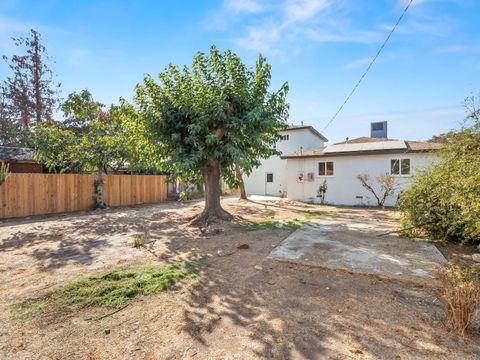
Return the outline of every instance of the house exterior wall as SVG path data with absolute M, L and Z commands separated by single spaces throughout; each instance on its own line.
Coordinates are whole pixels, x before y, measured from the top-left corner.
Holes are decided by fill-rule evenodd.
M 319 203 L 320 199 L 316 196 L 319 187 L 325 179 L 328 187 L 325 197 L 325 203 L 337 205 L 370 206 L 377 206 L 375 197 L 368 190 L 364 189 L 357 178 L 358 174 L 368 174 L 371 179 L 381 175 L 390 174 L 390 159 L 410 159 L 411 175 L 395 176 L 397 183 L 397 189 L 394 194 L 388 197 L 385 206 L 394 206 L 400 193 L 408 188 L 411 184 L 413 179 L 412 175 L 417 171 L 436 161 L 438 157 L 433 153 L 409 153 L 407 154 L 389 154 L 325 157 L 317 158 L 287 159 L 287 184 L 288 190 L 287 195 L 288 199 Z M 334 165 L 334 176 L 318 176 L 318 162 L 333 161 Z M 297 182 L 299 172 L 304 172 L 304 182 Z M 313 181 L 308 181 L 307 173 L 314 173 Z M 374 187 L 378 191 L 378 185 Z
M 270 158 L 262 160 L 262 164 L 258 168 L 254 169 L 250 175 L 244 177 L 245 188 L 247 195 L 273 195 L 277 196 L 282 192 L 287 191 L 287 161 L 282 159 L 278 156 L 271 156 Z M 305 150 L 309 150 L 324 146 L 324 142 L 319 137 L 312 133 L 309 129 L 305 128 L 306 129 L 286 130 L 279 133 L 281 135 L 289 135 L 289 140 L 278 140 L 275 147 L 283 154 L 291 154 L 300 150 L 301 146 Z M 266 183 L 266 173 L 273 173 L 273 183 Z

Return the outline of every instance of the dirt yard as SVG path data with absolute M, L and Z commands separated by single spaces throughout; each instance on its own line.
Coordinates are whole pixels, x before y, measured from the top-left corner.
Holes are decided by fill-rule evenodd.
M 271 250 L 293 231 L 282 228 L 253 231 L 236 222 L 204 233 L 186 225 L 187 219 L 202 209 L 202 202 L 187 202 L 109 210 L 0 222 L 0 359 L 7 359 L 369 359 L 480 359 L 480 338 L 476 337 L 462 342 L 445 325 L 446 320 L 433 289 L 376 277 L 295 265 L 266 259 Z M 23 300 L 41 296 L 78 278 L 120 268 L 166 263 L 180 258 L 198 262 L 202 283 L 174 287 L 159 294 L 134 299 L 125 309 L 99 320 L 90 320 L 112 310 L 92 308 L 72 313 L 55 313 L 48 316 L 19 318 L 13 305 Z M 222 202 L 227 210 L 244 219 L 290 219 L 309 217 L 359 218 L 378 223 L 380 228 L 393 228 L 398 215 L 394 212 L 301 205 L 289 202 L 267 207 L 261 204 L 227 199 Z M 133 234 L 148 232 L 146 248 L 132 248 Z M 241 244 L 249 244 L 249 249 L 237 249 Z

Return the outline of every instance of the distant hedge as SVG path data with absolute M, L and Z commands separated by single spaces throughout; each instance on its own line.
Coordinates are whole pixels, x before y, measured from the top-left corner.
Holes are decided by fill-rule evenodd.
M 440 239 L 465 243 L 480 243 L 480 110 L 474 106 L 474 98 L 470 99 L 471 111 L 469 118 L 474 124 L 465 127 L 458 131 L 450 134 L 445 146 L 440 152 L 440 161 L 418 174 L 412 187 L 402 194 L 399 200 L 399 206 L 402 213 L 402 228 L 406 235 L 415 236 L 424 235 L 434 240 Z

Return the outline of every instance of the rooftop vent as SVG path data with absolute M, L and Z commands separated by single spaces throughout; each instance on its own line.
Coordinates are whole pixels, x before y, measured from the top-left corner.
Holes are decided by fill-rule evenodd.
M 369 135 L 373 138 L 388 138 L 387 133 L 387 121 L 383 121 L 385 122 L 372 122 L 371 125 L 371 135 Z

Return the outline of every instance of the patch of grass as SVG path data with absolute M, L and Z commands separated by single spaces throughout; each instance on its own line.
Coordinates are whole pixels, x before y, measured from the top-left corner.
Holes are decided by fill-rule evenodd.
M 279 229 L 294 230 L 300 228 L 307 222 L 303 219 L 283 220 L 265 219 L 267 220 L 246 221 L 246 225 L 249 230 L 258 230 Z
M 192 263 L 182 262 L 171 265 L 130 269 L 117 269 L 101 275 L 81 279 L 66 286 L 53 291 L 42 298 L 24 301 L 16 305 L 19 312 L 27 315 L 49 310 L 54 311 L 71 311 L 92 306 L 101 306 L 109 308 L 118 308 L 136 296 L 158 293 L 177 282 L 184 279 L 198 279 L 197 269 Z

